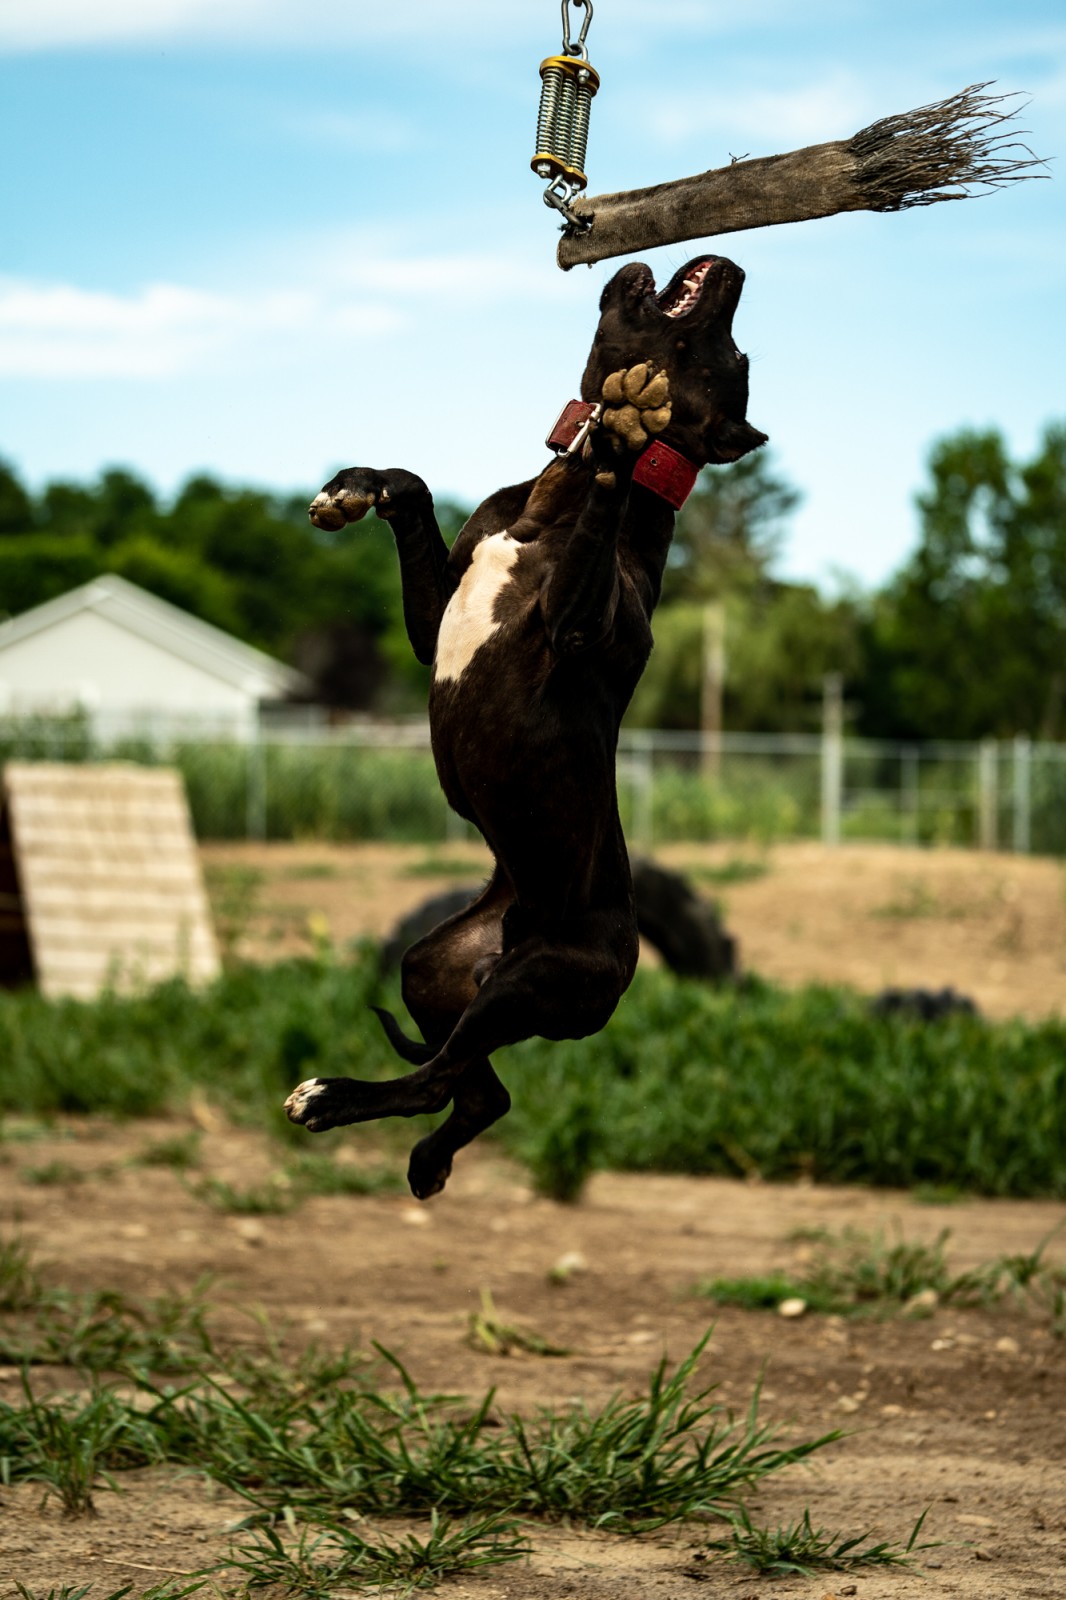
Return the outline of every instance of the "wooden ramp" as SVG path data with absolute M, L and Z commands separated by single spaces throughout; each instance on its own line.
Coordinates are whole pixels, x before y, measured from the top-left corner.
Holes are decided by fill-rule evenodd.
M 194 984 L 210 981 L 219 971 L 218 954 L 180 773 L 122 763 L 99 765 L 12 762 L 4 766 L 0 788 L 0 983 L 36 982 L 45 996 L 93 997 L 106 987 L 126 992 L 177 975 Z

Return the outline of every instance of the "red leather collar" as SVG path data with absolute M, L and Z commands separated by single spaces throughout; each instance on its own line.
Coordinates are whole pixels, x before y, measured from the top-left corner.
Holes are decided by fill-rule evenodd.
M 694 487 L 700 469 L 684 456 L 659 440 L 652 440 L 637 460 L 632 481 L 648 489 L 665 500 L 676 510 L 680 510 Z M 572 399 L 564 408 L 545 441 L 548 447 L 560 454 L 570 454 L 579 451 L 602 413 L 602 405 Z
M 665 500 L 676 510 L 681 509 L 696 483 L 699 468 L 688 459 L 661 441 L 655 440 L 647 446 L 638 459 L 633 474 L 633 482 L 647 488 Z

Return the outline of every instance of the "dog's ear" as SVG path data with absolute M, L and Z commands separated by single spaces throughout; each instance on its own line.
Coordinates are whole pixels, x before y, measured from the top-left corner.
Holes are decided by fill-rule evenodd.
M 723 463 L 735 462 L 748 453 L 768 442 L 768 436 L 745 422 L 726 421 L 714 432 L 713 443 L 715 454 L 711 459 Z

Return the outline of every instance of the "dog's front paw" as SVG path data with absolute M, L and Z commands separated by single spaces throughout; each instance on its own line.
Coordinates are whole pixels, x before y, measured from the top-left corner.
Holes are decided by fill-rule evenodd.
M 383 474 L 368 469 L 354 468 L 339 473 L 320 491 L 309 507 L 309 519 L 318 527 L 333 531 L 360 520 L 378 503 L 383 487 Z
M 380 518 L 389 521 L 399 512 L 421 504 L 432 510 L 432 500 L 423 479 L 405 469 L 393 468 L 383 470 L 351 468 L 338 473 L 316 496 L 309 509 L 310 519 L 316 526 L 333 531 L 362 519 L 372 508 Z
M 618 442 L 616 448 L 638 452 L 644 448 L 650 437 L 662 433 L 670 421 L 672 412 L 667 372 L 655 370 L 649 363 L 641 362 L 633 367 L 610 374 L 604 382 L 602 392 L 604 407 L 602 425 Z

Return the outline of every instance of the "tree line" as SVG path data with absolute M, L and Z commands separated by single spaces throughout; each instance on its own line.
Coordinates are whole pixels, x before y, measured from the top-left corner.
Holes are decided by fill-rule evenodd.
M 829 673 L 842 674 L 851 729 L 866 736 L 904 739 L 1010 737 L 1066 738 L 1066 424 L 1052 424 L 1030 460 L 1014 461 L 1000 432 L 961 430 L 934 443 L 918 504 L 918 540 L 913 553 L 878 591 L 828 595 L 776 575 L 790 517 L 800 498 L 764 450 L 727 469 L 706 469 L 679 519 L 656 624 L 656 649 L 629 716 L 634 725 L 689 728 L 706 716 L 705 655 L 709 614 L 726 646 L 720 713 L 726 729 L 802 731 L 818 726 L 822 682 Z M 333 708 L 391 714 L 416 710 L 424 703 L 425 673 L 412 659 L 403 629 L 397 564 L 389 530 L 375 519 L 334 534 L 311 526 L 306 496 L 280 496 L 195 475 L 168 504 L 134 473 L 112 468 L 91 485 L 54 481 L 35 495 L 0 461 L 0 617 L 14 615 L 111 571 L 300 668 L 312 682 L 314 699 Z M 462 507 L 437 503 L 442 529 L 450 541 L 464 520 Z

